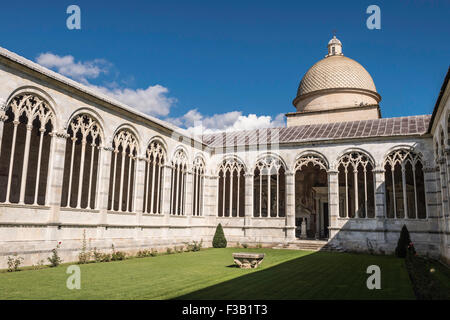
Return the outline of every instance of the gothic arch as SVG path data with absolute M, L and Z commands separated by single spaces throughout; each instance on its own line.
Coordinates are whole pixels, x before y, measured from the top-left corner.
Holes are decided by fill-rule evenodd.
M 206 169 L 206 163 L 202 154 L 198 153 L 194 158 L 192 169 L 192 177 L 193 175 L 192 184 L 193 195 L 192 208 L 192 214 L 195 216 L 201 216 L 203 212 L 204 183 L 205 179 Z
M 273 153 L 264 153 L 259 156 L 255 164 L 253 172 L 254 174 L 254 208 L 253 217 L 285 217 L 286 211 L 286 176 L 287 166 L 281 157 Z
M 67 131 L 70 125 L 70 124 L 75 117 L 82 114 L 86 114 L 87 115 L 97 122 L 100 130 L 100 136 L 102 141 L 102 145 L 105 146 L 106 144 L 106 138 L 104 128 L 104 121 L 103 119 L 98 112 L 90 108 L 85 107 L 81 107 L 71 113 L 70 117 L 65 121 L 64 126 L 64 130 Z
M 354 152 L 362 154 L 366 156 L 370 161 L 374 167 L 375 167 L 377 163 L 372 155 L 370 155 L 372 154 L 364 149 L 355 147 L 349 147 L 351 148 L 347 148 L 339 153 L 334 162 L 333 167 L 337 168 L 338 165 L 342 157 L 347 154 Z
M 318 166 L 322 169 L 326 170 L 327 172 L 329 169 L 329 163 L 326 157 L 321 153 L 316 151 L 310 150 L 306 150 L 297 155 L 297 156 L 294 161 L 292 168 L 294 173 L 298 170 L 300 170 L 303 166 L 309 164 L 307 163 L 311 163 Z
M 171 178 L 170 213 L 173 215 L 185 215 L 186 186 L 186 181 L 189 161 L 188 156 L 186 149 L 182 146 L 178 146 L 175 150 L 172 156 L 171 163 Z
M 92 116 L 92 113 L 88 113 L 83 111 L 73 114 L 66 128 L 67 135 L 63 176 L 63 183 L 61 199 L 61 206 L 82 209 L 96 209 L 97 190 L 101 147 L 104 143 L 103 129 L 97 119 Z
M 133 124 L 128 123 L 124 123 L 120 125 L 114 130 L 111 141 L 111 146 L 113 147 L 114 142 L 114 138 L 119 132 L 123 130 L 127 130 L 132 133 L 136 142 L 136 144 L 135 142 L 137 156 L 141 156 L 141 149 L 142 151 L 141 144 L 142 140 L 140 136 L 139 132 Z
M 2 135 L 0 157 L 0 182 L 3 187 L 0 191 L 0 202 L 41 205 L 45 204 L 52 136 L 57 124 L 54 108 L 44 96 L 46 96 L 42 90 L 30 87 L 23 87 L 14 91 L 7 101 L 2 112 L 0 121 L 4 121 Z
M 134 212 L 134 195 L 136 176 L 136 163 L 139 152 L 139 144 L 134 131 L 130 125 L 121 125 L 115 132 L 112 143 L 111 160 L 110 182 L 108 202 L 108 209 L 112 211 L 117 211 Z
M 243 169 L 245 174 L 247 171 L 247 167 L 245 163 L 239 156 L 235 155 L 226 155 L 228 156 L 224 156 L 218 165 L 215 172 L 216 175 L 219 175 L 220 171 L 220 170 L 228 168 L 234 164 L 235 164 Z
M 223 158 L 217 169 L 218 183 L 217 193 L 218 195 L 218 217 L 243 217 L 245 214 L 245 178 L 246 168 L 244 163 L 237 156 L 228 156 Z
M 412 147 L 408 146 L 399 146 L 394 148 L 385 156 L 383 164 L 385 176 L 386 213 L 388 218 L 409 218 L 413 219 L 426 217 L 425 185 L 423 168 L 424 164 L 422 155 Z
M 164 169 L 167 159 L 167 153 L 162 140 L 155 136 L 149 143 L 146 150 L 145 158 L 145 169 L 144 176 L 145 174 L 144 187 L 144 194 L 143 213 L 162 214 L 162 196 L 164 188 L 164 181 L 163 177 Z
M 53 98 L 45 91 L 39 87 L 33 86 L 21 86 L 12 91 L 6 100 L 5 107 L 5 111 L 6 111 L 11 102 L 15 97 L 26 94 L 30 94 L 38 97 L 46 102 L 53 115 L 53 130 L 56 131 L 60 129 L 60 119 L 56 116 L 58 116 L 57 109 L 57 105 Z
M 337 160 L 336 167 L 338 171 L 339 195 L 339 215 L 343 218 L 375 218 L 375 180 L 374 176 L 375 162 L 372 156 L 367 152 L 359 148 L 349 148 L 340 154 Z

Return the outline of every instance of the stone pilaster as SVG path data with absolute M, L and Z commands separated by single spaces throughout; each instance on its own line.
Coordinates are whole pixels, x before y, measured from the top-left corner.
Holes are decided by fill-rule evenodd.
M 329 209 L 329 217 L 330 215 L 329 224 L 330 228 L 329 233 L 329 240 L 335 237 L 338 231 L 339 203 L 339 193 L 338 174 L 338 170 L 330 170 L 326 173 L 328 173 L 328 182 L 329 186 L 328 187 Z
M 110 182 L 111 160 L 113 156 L 113 148 L 102 147 L 98 150 L 100 151 L 99 160 L 100 169 L 98 190 L 97 207 L 102 213 L 106 214 L 108 208 L 109 186 Z
M 1 153 L 1 149 L 3 136 L 4 123 L 7 119 L 8 118 L 5 113 L 5 109 L 6 107 L 1 101 L 0 103 L 0 151 Z
M 170 215 L 170 211 L 171 191 L 171 172 L 172 168 L 170 165 L 164 164 L 163 167 L 163 185 L 162 206 L 162 214 L 166 215 L 166 216 Z
M 253 204 L 254 196 L 253 198 L 254 187 L 253 189 L 254 174 L 252 173 L 246 173 L 244 174 L 245 180 L 245 207 L 244 228 L 244 236 L 248 236 L 251 232 L 249 232 L 251 227 L 253 214 Z
M 428 219 L 428 227 L 430 232 L 443 231 L 443 226 L 441 223 L 441 216 L 443 205 L 441 198 L 441 192 L 440 169 L 437 167 L 423 167 L 424 176 L 424 180 L 426 209 L 426 215 Z
M 142 213 L 144 213 L 144 195 L 145 175 L 145 171 L 146 159 L 141 157 L 136 157 L 136 179 L 135 198 L 134 211 L 137 215 L 137 223 L 140 224 L 141 220 Z
M 382 168 L 378 168 L 375 170 L 373 170 L 374 175 L 375 187 L 375 218 L 380 219 L 384 219 L 386 216 L 386 208 L 385 185 L 385 170 Z
M 218 177 L 216 176 L 205 176 L 205 190 L 204 197 L 207 196 L 205 200 L 207 205 L 203 213 L 204 216 L 208 216 L 217 217 L 217 211 L 218 213 L 217 204 L 217 191 Z
M 287 241 L 294 240 L 295 238 L 295 173 L 291 172 L 285 172 L 286 184 L 286 222 L 285 226 L 286 230 L 285 236 Z
M 446 148 L 444 152 L 445 163 L 447 176 L 446 184 L 447 186 L 447 190 L 448 194 L 447 195 L 448 199 L 450 199 L 450 162 L 450 148 Z
M 439 161 L 439 167 L 440 179 L 441 191 L 442 211 L 443 215 L 448 215 L 449 210 L 450 212 L 449 206 L 448 187 L 447 182 L 446 167 L 447 165 L 446 160 L 443 156 Z
M 186 172 L 185 191 L 185 203 L 184 214 L 187 216 L 192 216 L 193 214 L 193 172 L 190 170 Z
M 59 214 L 61 202 L 63 180 L 64 176 L 64 165 L 66 145 L 66 140 L 68 136 L 65 132 L 51 133 L 50 153 L 49 157 L 50 161 L 49 166 L 49 172 L 47 184 L 46 204 L 50 206 L 52 211 L 49 223 L 59 223 Z

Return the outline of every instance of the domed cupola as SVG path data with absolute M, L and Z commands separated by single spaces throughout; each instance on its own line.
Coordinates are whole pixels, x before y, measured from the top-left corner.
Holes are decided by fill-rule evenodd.
M 328 44 L 328 54 L 309 69 L 302 79 L 298 88 L 297 95 L 293 102 L 298 112 L 287 114 L 288 125 L 294 125 L 314 123 L 335 122 L 380 118 L 379 104 L 381 97 L 377 92 L 372 78 L 362 65 L 354 60 L 344 56 L 341 43 L 334 35 Z

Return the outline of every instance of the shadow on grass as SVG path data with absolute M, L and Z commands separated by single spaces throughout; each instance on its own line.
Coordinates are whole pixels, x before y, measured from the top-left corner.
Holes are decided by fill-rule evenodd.
M 360 254 L 317 252 L 288 261 L 272 267 L 255 270 L 242 276 L 174 298 L 179 299 L 200 300 L 204 299 L 249 300 L 255 299 L 259 300 L 270 299 L 274 300 L 303 299 L 415 299 L 414 295 L 403 260 L 388 256 L 375 256 Z M 379 265 L 382 271 L 382 290 L 369 290 L 366 285 L 367 278 L 371 275 L 366 273 L 367 267 L 373 264 Z

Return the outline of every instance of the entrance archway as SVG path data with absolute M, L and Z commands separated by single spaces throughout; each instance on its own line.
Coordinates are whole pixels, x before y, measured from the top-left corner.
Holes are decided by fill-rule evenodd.
M 313 239 L 328 238 L 329 217 L 328 202 L 328 185 L 327 164 L 323 158 L 317 155 L 312 154 L 303 156 L 297 159 L 295 166 L 295 207 L 296 237 L 304 239 Z

